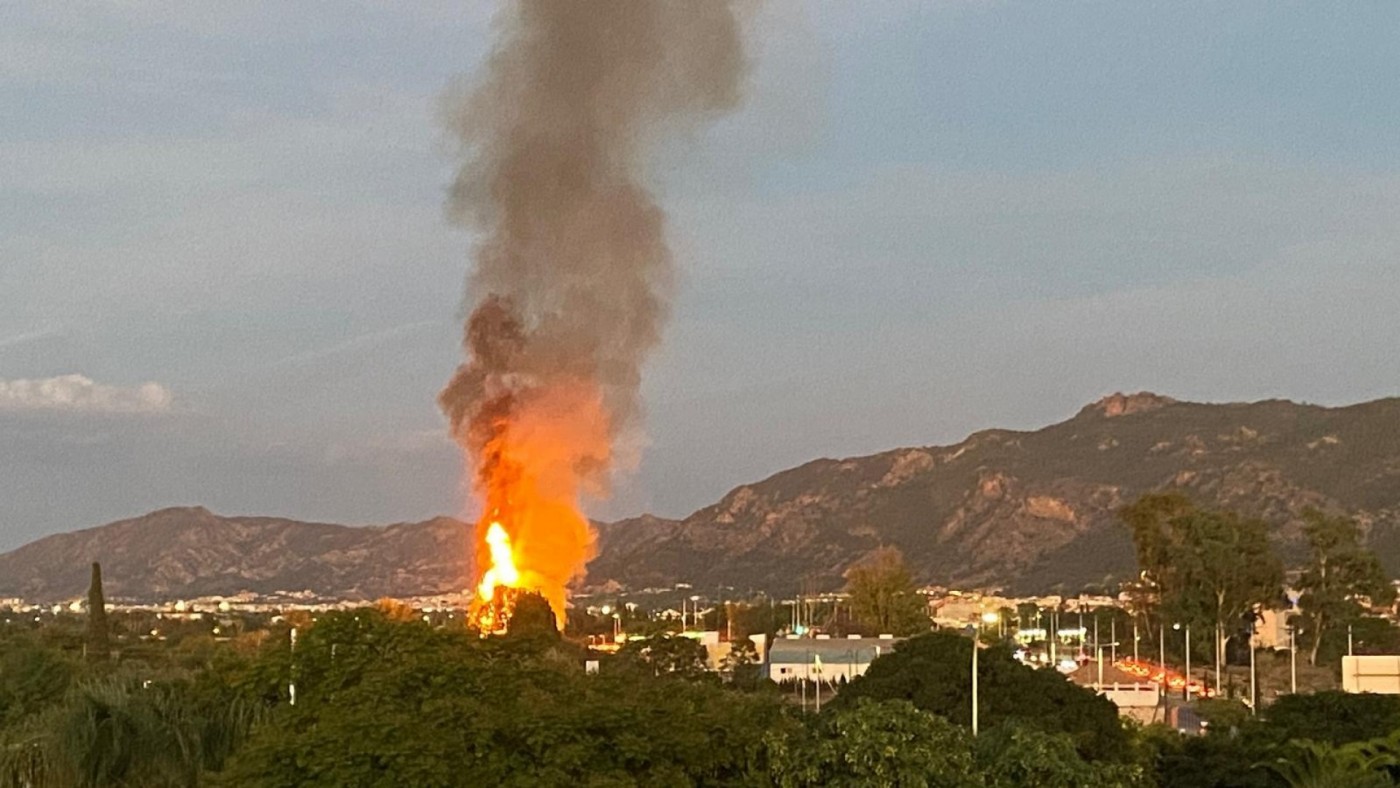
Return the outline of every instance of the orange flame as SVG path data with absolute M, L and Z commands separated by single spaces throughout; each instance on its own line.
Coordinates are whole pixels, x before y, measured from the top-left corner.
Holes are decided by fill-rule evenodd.
M 475 470 L 475 486 L 486 507 L 477 525 L 475 556 L 478 578 L 474 617 L 481 632 L 504 630 L 515 598 L 502 589 L 538 592 L 549 602 L 559 625 L 563 627 L 569 582 L 581 574 L 594 553 L 592 530 L 579 505 L 583 494 L 601 495 L 611 461 L 609 422 L 598 386 L 586 380 L 536 391 L 510 409 L 493 427 L 491 436 L 471 460 Z

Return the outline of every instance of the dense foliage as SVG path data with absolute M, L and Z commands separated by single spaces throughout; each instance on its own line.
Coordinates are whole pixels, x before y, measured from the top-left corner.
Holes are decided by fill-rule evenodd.
M 299 619 L 218 643 L 192 629 L 179 639 L 147 641 L 111 663 L 91 664 L 81 658 L 85 632 L 80 617 L 46 630 L 0 631 L 0 786 L 214 786 L 721 785 L 797 787 L 879 785 L 981 788 L 1100 786 L 1115 788 L 1392 784 L 1400 758 L 1400 698 L 1325 693 L 1285 697 L 1256 719 L 1222 705 L 1205 736 L 1185 736 L 1164 728 L 1125 729 L 1105 701 L 1054 673 L 1021 666 L 999 647 L 984 649 L 979 660 L 982 734 L 974 739 L 968 727 L 971 641 L 956 635 L 933 633 L 903 642 L 816 714 L 805 714 L 774 686 L 747 673 L 752 649 L 742 647 L 719 674 L 701 669 L 703 653 L 692 640 L 664 635 L 632 643 L 612 657 L 591 654 L 556 632 L 549 616 L 508 636 L 482 639 L 458 624 L 431 624 L 404 607 L 387 606 Z M 588 660 L 602 660 L 595 675 L 584 668 Z
M 1119 721 L 1116 707 L 1099 695 L 1076 686 L 1054 670 L 1036 670 L 1015 660 L 1007 648 L 999 646 L 983 650 L 978 661 L 980 723 L 987 728 L 1011 721 L 1052 733 L 1067 733 L 1081 755 L 1092 760 L 1124 759 L 1129 751 L 1127 736 Z M 859 698 L 909 701 L 915 706 L 960 724 L 971 725 L 971 640 L 957 635 L 939 632 L 918 636 L 899 643 L 891 654 L 876 660 L 865 675 L 854 680 L 838 697 L 834 705 L 849 703 Z

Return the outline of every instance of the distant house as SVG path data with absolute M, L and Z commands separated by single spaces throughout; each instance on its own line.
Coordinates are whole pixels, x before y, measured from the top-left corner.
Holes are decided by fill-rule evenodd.
M 779 682 L 819 679 L 828 683 L 847 681 L 863 674 L 877 657 L 892 650 L 897 640 L 891 636 L 871 637 L 852 636 L 842 639 L 820 636 L 813 638 L 783 638 L 774 640 L 769 647 L 764 667 L 767 678 Z
M 1096 691 L 1118 706 L 1120 716 L 1130 717 L 1144 724 L 1164 721 L 1162 717 L 1162 699 L 1159 686 L 1155 683 L 1126 672 L 1113 665 L 1090 661 L 1084 664 L 1068 676 L 1074 684 Z

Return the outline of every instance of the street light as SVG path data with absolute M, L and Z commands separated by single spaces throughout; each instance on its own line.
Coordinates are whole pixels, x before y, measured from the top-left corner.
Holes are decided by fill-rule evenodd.
M 1185 625 L 1185 678 L 1183 691 L 1185 700 L 1190 701 L 1190 696 L 1191 670 L 1190 661 L 1191 657 L 1190 640 L 1190 628 L 1189 623 Z M 1181 630 L 1183 626 L 1179 623 L 1173 623 L 1173 630 Z
M 973 630 L 971 668 L 971 699 L 972 703 L 971 714 L 971 730 L 974 737 L 978 735 L 979 721 L 978 674 L 978 653 L 979 649 L 978 636 L 980 632 L 980 626 Z

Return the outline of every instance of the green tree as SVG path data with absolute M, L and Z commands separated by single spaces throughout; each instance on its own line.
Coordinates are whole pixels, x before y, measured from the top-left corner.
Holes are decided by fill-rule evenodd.
M 783 742 L 799 725 L 778 697 L 725 690 L 716 683 L 678 680 L 674 675 L 609 670 L 590 676 L 583 671 L 581 655 L 571 655 L 564 644 L 549 645 L 538 639 L 477 638 L 462 630 L 436 630 L 419 622 L 394 622 L 362 611 L 323 616 L 297 645 L 298 701 L 294 707 L 281 702 L 219 778 L 228 786 L 388 786 L 685 785 L 764 784 L 769 772 L 766 735 Z M 261 699 L 285 669 L 285 644 L 268 651 L 269 670 L 254 672 L 249 692 Z
M 928 630 L 930 622 L 925 601 L 919 594 L 901 554 L 895 547 L 881 547 L 846 571 L 846 591 L 850 596 L 853 615 L 868 630 L 877 634 L 909 635 Z
M 978 656 L 979 723 L 989 729 L 1005 722 L 1016 721 L 1043 731 L 1069 734 L 1081 756 L 1094 760 L 1123 759 L 1129 754 L 1128 739 L 1112 703 L 1093 692 L 1077 686 L 1053 669 L 1036 670 L 1015 660 L 1008 647 L 998 645 L 983 649 Z M 961 725 L 971 726 L 971 640 L 953 633 L 933 632 L 897 643 L 893 651 L 875 660 L 864 675 L 853 680 L 831 703 L 836 708 L 864 697 L 879 700 L 908 700 L 919 708 Z
M 663 634 L 640 640 L 628 641 L 617 654 L 621 663 L 655 676 L 667 675 L 690 680 L 708 678 L 709 674 L 706 669 L 708 656 L 705 647 L 696 640 L 680 635 Z
M 152 683 L 128 677 L 110 677 L 76 686 L 61 703 L 46 710 L 0 742 L 0 786 L 76 786 L 80 788 L 115 786 L 149 786 L 153 788 L 186 788 L 199 785 L 205 772 L 221 768 L 226 758 L 242 742 L 256 719 L 256 709 L 229 693 L 200 695 L 189 683 Z
M 863 697 L 856 702 L 822 712 L 804 735 L 769 736 L 772 781 L 783 788 L 803 786 L 908 786 L 912 788 L 981 788 L 984 784 L 978 774 L 971 751 L 971 738 L 966 730 L 932 714 L 920 711 L 907 701 L 875 701 Z
M 1236 634 L 1237 624 L 1259 606 L 1273 606 L 1281 596 L 1282 565 L 1269 544 L 1267 525 L 1260 519 L 1242 517 L 1231 511 L 1201 510 L 1180 493 L 1148 494 L 1119 512 L 1132 531 L 1143 581 L 1153 589 L 1158 600 L 1159 614 L 1168 619 L 1211 629 L 1221 634 L 1221 649 Z
M 61 650 L 45 646 L 27 636 L 20 638 L 12 638 L 0 645 L 0 731 L 13 727 L 29 716 L 60 701 L 79 674 L 80 664 Z
M 974 749 L 977 765 L 989 788 L 1021 788 L 1026 785 L 1041 788 L 1081 788 L 1088 785 L 1097 788 L 1131 788 L 1148 784 L 1144 769 L 1139 765 L 1108 762 L 1086 762 L 1076 751 L 1073 740 L 1065 734 L 1053 734 L 1019 724 L 1012 723 L 999 726 L 978 737 Z
M 747 637 L 731 642 L 730 648 L 720 666 L 721 671 L 734 686 L 745 689 L 752 689 L 757 686 L 760 676 L 760 662 L 756 647 L 750 638 Z
M 1374 605 L 1389 605 L 1395 600 L 1395 592 L 1374 552 L 1361 545 L 1361 528 L 1351 517 L 1329 516 L 1315 509 L 1304 511 L 1304 532 L 1309 548 L 1308 562 L 1299 581 L 1299 605 L 1307 627 L 1307 636 L 1310 640 L 1309 661 L 1315 666 L 1324 641 L 1361 617 L 1365 610 L 1360 601 L 1363 597 Z
M 544 596 L 536 592 L 522 592 L 516 598 L 508 627 L 509 634 L 514 637 L 541 637 L 551 640 L 558 640 L 560 635 L 553 610 Z
M 1184 736 L 1176 730 L 1163 725 L 1153 725 L 1143 730 L 1139 738 L 1141 746 L 1149 751 L 1157 788 L 1278 788 L 1280 780 L 1263 765 L 1276 755 L 1276 747 L 1264 741 L 1247 728 L 1241 731 L 1222 731 L 1212 728 L 1204 736 Z
M 87 658 L 93 662 L 106 662 L 110 657 L 110 633 L 102 582 L 101 568 L 99 562 L 93 562 L 91 566 L 91 580 L 88 595 L 88 617 L 86 635 L 86 648 Z
M 1293 742 L 1285 754 L 1278 757 L 1267 766 L 1282 778 L 1290 788 L 1384 788 L 1395 785 L 1387 770 L 1398 763 L 1394 753 L 1381 744 L 1370 742 L 1355 742 L 1339 746 L 1305 740 Z
M 1365 693 L 1348 693 L 1334 690 L 1322 692 L 1284 695 L 1264 710 L 1264 724 L 1258 734 L 1277 744 L 1296 739 L 1305 739 L 1335 745 L 1364 741 L 1383 737 L 1400 730 L 1400 697 Z

